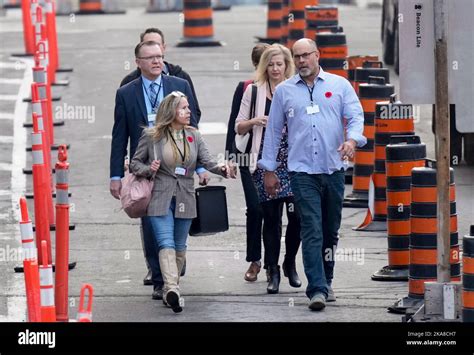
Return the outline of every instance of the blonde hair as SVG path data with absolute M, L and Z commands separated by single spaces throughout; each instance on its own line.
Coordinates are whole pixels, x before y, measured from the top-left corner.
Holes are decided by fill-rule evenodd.
M 256 82 L 259 84 L 263 84 L 268 80 L 268 76 L 267 72 L 268 66 L 272 58 L 276 55 L 283 55 L 285 64 L 285 71 L 284 75 L 285 79 L 287 79 L 294 75 L 295 69 L 290 50 L 280 44 L 273 44 L 265 49 L 260 59 L 256 72 Z
M 177 114 L 176 111 L 180 102 L 182 98 L 187 98 L 187 96 L 182 93 L 178 91 L 174 91 L 169 94 L 161 101 L 155 120 L 155 125 L 149 128 L 145 128 L 146 134 L 150 136 L 154 141 L 158 141 L 164 138 L 168 139 L 168 135 L 172 135 L 171 128 L 171 124 L 175 119 Z M 185 160 L 188 160 L 189 156 L 189 150 L 190 150 L 188 142 L 185 139 L 182 143 L 187 145 L 186 149 L 186 153 Z M 175 160 L 177 159 L 177 150 L 174 144 L 173 149 Z

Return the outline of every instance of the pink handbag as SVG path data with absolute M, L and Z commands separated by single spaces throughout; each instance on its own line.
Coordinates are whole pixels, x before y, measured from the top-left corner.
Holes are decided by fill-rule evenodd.
M 120 197 L 121 204 L 123 209 L 130 218 L 139 218 L 147 215 L 147 209 L 151 199 L 156 171 L 150 179 L 143 177 L 139 177 L 132 173 L 128 173 L 122 180 L 122 187 Z M 156 161 L 156 151 L 154 145 L 154 157 Z

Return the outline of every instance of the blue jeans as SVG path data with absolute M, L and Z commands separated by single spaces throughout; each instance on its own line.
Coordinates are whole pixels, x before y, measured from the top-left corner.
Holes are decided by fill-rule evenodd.
M 143 232 L 143 238 L 145 254 L 145 257 L 152 273 L 152 281 L 154 288 L 158 287 L 162 287 L 164 283 L 161 273 L 158 254 L 158 248 L 156 247 L 154 235 L 151 224 L 150 219 L 152 217 L 142 217 L 141 220 Z
M 330 175 L 326 174 L 311 174 L 290 172 L 290 178 L 291 188 L 295 197 L 296 207 L 300 216 L 303 259 L 304 268 L 308 283 L 306 294 L 310 300 L 316 293 L 323 293 L 327 298 L 328 288 L 332 282 L 334 266 L 334 251 L 337 246 L 338 238 L 338 232 L 341 222 L 342 207 L 344 195 L 344 171 L 337 171 Z M 330 260 L 326 260 L 325 255 L 328 249 L 330 250 Z
M 175 198 L 173 198 L 171 202 L 170 207 L 166 216 L 150 216 L 149 218 L 153 232 L 155 243 L 156 243 L 158 252 L 162 249 L 174 249 L 177 251 L 185 251 L 187 246 L 186 243 L 192 219 L 174 218 L 175 206 Z

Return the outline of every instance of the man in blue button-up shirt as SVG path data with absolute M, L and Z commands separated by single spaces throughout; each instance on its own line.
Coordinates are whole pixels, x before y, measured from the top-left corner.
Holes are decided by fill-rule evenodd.
M 366 139 L 363 135 L 363 112 L 359 99 L 349 82 L 343 77 L 325 72 L 319 65 L 319 52 L 315 42 L 309 39 L 301 39 L 293 45 L 293 54 L 298 74 L 279 85 L 274 94 L 265 135 L 262 158 L 258 163 L 260 167 L 266 170 L 265 179 L 265 188 L 270 195 L 274 195 L 279 187 L 279 180 L 274 172 L 278 166 L 277 157 L 284 124 L 288 124 L 288 168 L 290 172 L 291 187 L 295 197 L 296 205 L 301 218 L 301 233 L 304 267 L 308 282 L 306 293 L 310 299 L 309 308 L 313 310 L 322 310 L 325 306 L 325 302 L 336 300 L 331 287 L 334 266 L 333 253 L 337 245 L 344 193 L 344 169 L 346 161 L 354 155 L 355 148 L 366 144 Z

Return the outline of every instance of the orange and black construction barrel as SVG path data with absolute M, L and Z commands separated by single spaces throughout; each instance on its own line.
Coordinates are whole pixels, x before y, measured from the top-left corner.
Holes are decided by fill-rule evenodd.
M 412 105 L 403 105 L 401 102 L 395 103 L 396 94 L 391 96 L 390 101 L 380 102 L 376 103 L 375 122 L 375 154 L 374 171 L 372 176 L 372 180 L 374 187 L 373 200 L 373 204 L 369 204 L 372 208 L 367 210 L 367 215 L 363 223 L 354 230 L 373 231 L 387 231 L 387 227 L 386 172 L 385 166 L 386 160 L 386 146 L 390 143 L 390 138 L 394 135 L 414 135 L 413 109 Z M 409 136 L 406 141 L 411 142 Z
M 272 44 L 280 42 L 282 37 L 282 22 L 283 4 L 283 0 L 268 0 L 267 15 L 267 32 L 266 37 L 262 38 L 258 38 L 259 42 L 268 43 Z
M 325 71 L 334 74 L 339 75 L 347 79 L 348 78 L 348 74 L 346 68 L 347 62 L 345 59 L 323 58 L 319 60 L 320 67 L 321 66 L 324 70 Z
M 382 77 L 385 79 L 385 83 L 390 83 L 390 72 L 388 68 L 384 68 L 382 62 L 378 61 L 367 61 L 363 63 L 362 67 L 357 67 L 354 72 L 354 84 L 353 86 L 357 94 L 359 94 L 359 85 L 363 83 L 369 83 L 369 77 Z
M 464 236 L 463 241 L 463 274 L 462 281 L 463 279 L 462 306 L 462 322 L 474 322 L 474 225 L 470 225 L 470 235 Z
M 305 37 L 315 40 L 317 33 L 317 29 L 321 27 L 330 26 L 338 26 L 338 8 L 334 6 L 326 6 L 321 5 L 317 6 L 305 6 L 305 18 L 306 22 Z
M 411 170 L 415 167 L 424 167 L 426 155 L 426 145 L 421 142 L 419 136 L 407 135 L 394 135 L 390 138 L 389 143 L 386 147 L 386 161 L 384 161 L 386 169 L 386 191 L 388 243 L 388 265 L 376 272 L 372 276 L 372 280 L 379 281 L 408 281 L 409 259 L 409 241 L 411 230 L 410 214 L 411 200 Z
M 348 52 L 345 33 L 334 33 L 330 32 L 328 33 L 322 32 L 324 33 L 318 33 L 317 36 L 316 41 L 320 56 L 321 59 L 342 59 L 346 60 Z
M 368 195 L 370 182 L 370 178 L 374 170 L 375 156 L 374 148 L 375 130 L 375 106 L 377 102 L 389 100 L 394 91 L 394 86 L 391 84 L 385 84 L 385 79 L 382 77 L 369 77 L 369 83 L 360 85 L 359 97 L 364 113 L 364 130 L 363 134 L 367 139 L 367 143 L 365 146 L 356 148 L 354 160 L 353 183 L 353 191 L 344 200 L 344 207 L 351 207 L 368 208 Z
M 355 69 L 358 67 L 362 67 L 365 61 L 378 61 L 378 56 L 372 55 L 356 55 L 354 56 L 350 56 L 347 58 L 348 66 L 348 79 L 353 86 L 354 86 L 355 73 Z
M 436 281 L 437 275 L 437 192 L 436 169 L 425 167 L 412 169 L 411 197 L 412 196 L 410 215 L 411 221 L 410 246 L 409 287 L 409 297 L 419 299 L 424 297 L 424 283 L 428 281 Z M 455 195 L 454 172 L 452 168 L 450 170 L 450 249 L 451 281 L 460 281 L 461 276 L 459 250 L 457 227 L 457 220 Z
M 195 47 L 218 46 L 222 46 L 222 43 L 218 41 L 214 38 L 213 21 L 212 19 L 213 13 L 210 0 L 184 0 L 184 11 L 183 38 L 177 43 L 177 47 Z
M 290 0 L 290 11 L 288 24 L 289 28 L 287 47 L 291 49 L 296 41 L 305 37 L 305 30 L 306 26 L 305 15 L 305 7 L 311 5 L 317 5 L 319 0 Z
M 79 0 L 79 10 L 75 14 L 81 15 L 100 14 L 123 14 L 127 12 L 119 8 L 117 0 Z
M 290 0 L 282 0 L 281 23 L 281 36 L 280 43 L 285 46 L 287 46 L 288 37 L 289 31 L 289 22 L 290 4 Z
M 305 37 L 315 40 L 318 30 L 318 28 L 338 25 L 338 8 L 333 6 L 305 6 L 305 18 L 306 24 L 305 33 Z

